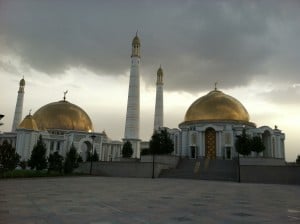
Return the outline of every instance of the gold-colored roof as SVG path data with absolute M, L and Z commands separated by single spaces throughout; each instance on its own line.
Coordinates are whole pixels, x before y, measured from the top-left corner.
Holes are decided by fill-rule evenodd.
M 249 115 L 247 111 L 243 105 L 239 101 L 232 97 L 223 93 L 223 92 L 216 89 L 212 91 L 196 100 L 188 109 L 185 115 L 184 122 L 197 121 L 207 121 L 211 120 L 216 121 L 234 121 L 249 122 Z
M 69 101 L 62 100 L 64 101 L 54 102 L 46 105 L 42 107 L 37 111 L 35 112 L 33 116 L 36 122 L 39 129 L 42 130 L 56 129 L 67 130 L 85 131 L 89 132 L 93 131 L 93 128 L 91 120 L 86 112 L 82 109 L 76 105 L 68 102 Z
M 35 120 L 31 114 L 30 114 L 26 116 L 23 120 L 18 127 L 20 129 L 26 129 L 31 130 L 38 131 L 38 127 Z
M 140 45 L 140 40 L 138 36 L 136 35 L 133 40 L 132 43 L 132 45 L 136 45 L 136 44 Z

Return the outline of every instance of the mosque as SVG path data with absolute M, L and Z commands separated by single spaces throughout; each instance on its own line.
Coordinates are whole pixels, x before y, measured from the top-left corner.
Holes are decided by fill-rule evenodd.
M 13 124 L 11 132 L 0 133 L 0 143 L 7 139 L 15 148 L 22 160 L 29 160 L 32 150 L 40 134 L 43 138 L 47 149 L 47 156 L 55 151 L 64 156 L 73 144 L 77 149 L 79 154 L 86 160 L 86 152 L 92 149 L 96 150 L 101 161 L 114 161 L 121 157 L 121 153 L 123 142 L 130 141 L 133 147 L 133 158 L 140 158 L 141 149 L 148 147 L 147 142 L 142 142 L 139 136 L 140 122 L 140 74 L 139 69 L 141 56 L 140 51 L 141 44 L 137 33 L 132 42 L 131 63 L 125 129 L 123 141 L 111 140 L 104 132 L 95 132 L 90 117 L 82 108 L 66 100 L 66 91 L 62 100 L 47 104 L 36 111 L 33 115 L 29 113 L 22 121 L 22 116 L 25 82 L 24 77 L 20 82 Z M 171 129 L 167 128 L 174 143 L 174 155 L 187 158 L 232 159 L 238 156 L 235 147 L 235 141 L 245 128 L 248 135 L 261 137 L 265 146 L 266 150 L 258 155 L 252 155 L 253 157 L 274 158 L 285 161 L 285 134 L 275 126 L 274 130 L 267 126 L 256 127 L 255 123 L 251 122 L 246 108 L 235 98 L 220 91 L 215 84 L 214 90 L 199 98 L 188 108 L 184 117 L 184 121 L 180 123 L 178 128 Z M 163 71 L 161 66 L 157 72 L 155 113 L 154 118 L 154 130 L 165 128 L 163 122 Z
M 25 82 L 24 77 L 20 82 L 16 107 L 15 111 L 14 120 L 11 132 L 0 134 L 0 142 L 7 140 L 16 148 L 16 152 L 21 156 L 21 160 L 30 160 L 31 152 L 41 134 L 47 149 L 46 153 L 47 157 L 52 153 L 58 151 L 63 157 L 73 144 L 85 162 L 87 153 L 93 148 L 98 154 L 101 161 L 109 161 L 120 157 L 121 150 L 123 143 L 120 141 L 114 141 L 109 138 L 105 132 L 94 132 L 92 121 L 86 112 L 78 106 L 67 101 L 65 92 L 63 100 L 47 104 L 38 109 L 32 116 L 30 112 L 21 122 Z

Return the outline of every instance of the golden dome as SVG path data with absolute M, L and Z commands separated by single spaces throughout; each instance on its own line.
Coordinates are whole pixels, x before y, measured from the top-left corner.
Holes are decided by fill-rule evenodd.
M 19 83 L 20 86 L 25 86 L 25 82 L 24 78 L 22 78 Z
M 140 40 L 138 36 L 137 37 L 137 33 L 132 42 L 132 45 L 140 45 Z
M 63 100 L 64 101 L 54 102 L 46 105 L 42 107 L 37 111 L 35 112 L 33 116 L 40 130 L 58 129 L 63 130 L 71 130 L 91 132 L 93 129 L 92 123 L 87 113 L 79 107 L 67 101 Z
M 38 127 L 35 120 L 31 114 L 29 114 L 29 116 L 28 114 L 20 124 L 18 127 L 20 129 L 26 129 L 31 130 L 38 131 Z
M 203 96 L 198 99 L 190 106 L 185 115 L 184 122 L 197 121 L 230 121 L 249 122 L 249 115 L 247 111 L 243 105 L 237 100 L 231 96 L 227 95 L 220 91 L 216 89 Z

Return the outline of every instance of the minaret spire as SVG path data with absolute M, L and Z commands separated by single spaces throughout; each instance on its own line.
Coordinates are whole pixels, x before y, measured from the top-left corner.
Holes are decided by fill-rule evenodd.
M 136 36 L 133 38 L 132 45 L 131 63 L 130 74 L 128 97 L 127 107 L 126 120 L 124 137 L 123 141 L 130 141 L 132 145 L 133 151 L 133 157 L 138 158 L 140 157 L 140 141 L 139 137 L 140 119 L 140 77 L 139 73 L 140 55 L 140 42 L 139 38 L 136 32 Z
M 17 99 L 15 110 L 13 123 L 12 128 L 12 132 L 16 131 L 16 130 L 21 122 L 22 116 L 23 106 L 24 96 L 25 80 L 23 75 L 23 77 L 19 83 L 19 89 Z
M 154 131 L 159 130 L 159 128 L 163 127 L 163 71 L 160 64 L 160 66 L 157 72 L 156 91 L 156 99 L 155 106 L 154 123 Z

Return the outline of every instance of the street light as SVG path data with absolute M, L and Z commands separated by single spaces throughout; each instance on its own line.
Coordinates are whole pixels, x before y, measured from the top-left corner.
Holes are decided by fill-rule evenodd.
M 155 163 L 154 159 L 155 157 L 155 153 L 153 149 L 153 151 L 152 154 L 153 152 L 152 157 L 152 179 L 156 178 L 155 177 Z
M 96 137 L 95 133 L 94 135 L 93 133 L 90 137 L 92 140 L 92 147 L 90 157 L 90 176 L 92 173 L 92 165 L 93 161 L 94 147 L 94 141 Z

